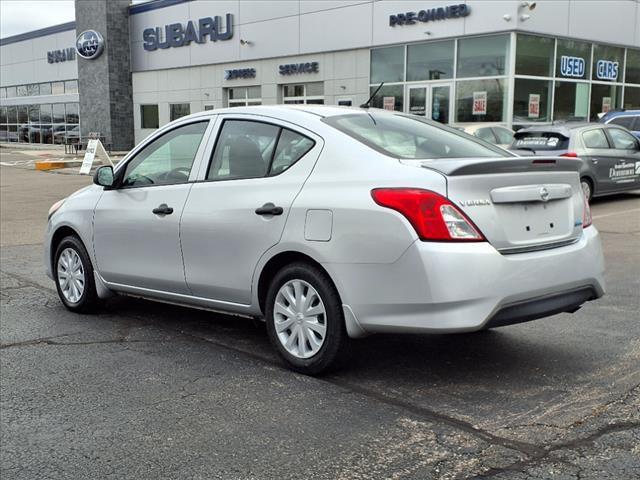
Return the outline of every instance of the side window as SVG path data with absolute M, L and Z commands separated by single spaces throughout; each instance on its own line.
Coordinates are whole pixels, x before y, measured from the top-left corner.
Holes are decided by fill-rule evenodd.
M 631 150 L 637 149 L 637 142 L 635 138 L 629 133 L 619 129 L 613 128 L 608 130 L 609 134 L 616 149 Z
M 122 186 L 136 186 L 163 185 L 187 182 L 198 149 L 208 125 L 208 121 L 189 124 L 176 128 L 156 139 L 146 146 L 127 164 Z
M 497 139 L 498 144 L 511 144 L 513 140 L 513 134 L 510 130 L 503 128 L 498 127 L 494 127 L 493 129 Z
M 490 143 L 495 144 L 496 140 L 493 133 L 491 128 L 489 127 L 483 127 L 485 128 L 480 128 L 475 131 L 474 134 L 477 137 Z
M 237 179 L 263 177 L 267 174 L 268 170 L 280 131 L 280 127 L 255 121 L 235 120 L 225 120 L 218 138 L 207 176 L 209 180 Z
M 586 147 L 596 149 L 605 149 L 609 148 L 609 145 L 605 135 L 602 129 L 595 129 L 593 130 L 589 130 L 582 133 L 582 137 Z
M 269 174 L 276 175 L 286 170 L 308 152 L 314 145 L 314 141 L 302 135 L 287 129 L 282 129 Z
M 633 122 L 634 118 L 633 116 L 620 116 L 614 118 L 609 122 L 608 123 L 622 126 L 628 129 L 632 129 Z

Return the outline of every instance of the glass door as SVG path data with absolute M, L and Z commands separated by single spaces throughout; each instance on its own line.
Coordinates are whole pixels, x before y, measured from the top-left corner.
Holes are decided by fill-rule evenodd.
M 433 83 L 424 85 L 414 85 L 408 86 L 408 92 L 407 113 L 426 117 L 441 123 L 449 123 L 450 119 L 451 103 L 451 83 L 437 84 Z

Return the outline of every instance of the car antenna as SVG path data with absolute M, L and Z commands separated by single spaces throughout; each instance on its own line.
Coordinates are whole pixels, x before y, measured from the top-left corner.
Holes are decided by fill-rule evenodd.
M 384 84 L 384 82 L 381 82 L 380 84 L 366 102 L 360 105 L 360 108 L 364 108 L 366 109 L 370 108 L 370 104 Z

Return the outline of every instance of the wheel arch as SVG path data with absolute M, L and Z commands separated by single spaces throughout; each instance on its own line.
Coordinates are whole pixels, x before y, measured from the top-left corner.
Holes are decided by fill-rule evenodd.
M 83 243 L 84 247 L 88 250 L 86 245 L 81 236 L 75 229 L 67 225 L 61 225 L 56 229 L 51 238 L 50 247 L 50 256 L 49 261 L 52 266 L 54 261 L 55 256 L 58 246 L 63 239 L 68 236 L 75 236 Z
M 256 292 L 259 311 L 264 315 L 266 298 L 270 282 L 279 270 L 286 265 L 297 262 L 303 262 L 314 266 L 324 272 L 330 279 L 340 298 L 342 304 L 345 323 L 348 335 L 352 338 L 359 338 L 369 335 L 360 325 L 350 307 L 344 303 L 344 300 L 339 283 L 321 263 L 308 254 L 295 250 L 284 250 L 272 256 L 263 266 L 258 276 Z

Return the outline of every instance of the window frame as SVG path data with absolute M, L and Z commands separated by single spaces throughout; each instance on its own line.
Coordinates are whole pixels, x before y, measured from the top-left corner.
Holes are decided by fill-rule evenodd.
M 116 185 L 110 189 L 117 190 L 122 190 L 142 188 L 147 188 L 164 187 L 178 185 L 183 185 L 196 182 L 196 179 L 192 180 L 190 179 L 199 172 L 202 155 L 205 152 L 208 145 L 212 126 L 215 122 L 215 117 L 206 117 L 202 118 L 194 119 L 174 125 L 161 131 L 158 131 L 147 141 L 138 145 L 133 152 L 131 157 L 120 163 L 115 171 Z M 129 164 L 148 146 L 152 143 L 175 130 L 189 125 L 206 122 L 207 124 L 195 155 L 188 179 L 184 182 L 165 184 L 135 185 L 122 185 Z
M 296 105 L 294 104 L 303 105 L 307 105 L 309 101 L 321 100 L 324 106 L 325 98 L 326 98 L 324 81 L 316 81 L 314 82 L 300 82 L 284 84 L 282 86 L 282 103 Z M 307 95 L 307 86 L 311 83 L 322 83 L 323 89 L 323 95 Z M 286 88 L 293 86 L 303 86 L 303 96 L 285 96 Z M 302 101 L 302 103 L 298 103 L 298 101 Z
M 317 141 L 309 135 L 302 133 L 297 129 L 274 122 L 261 119 L 233 116 L 222 116 L 216 126 L 217 129 L 215 137 L 204 172 L 204 178 L 198 182 L 214 183 L 218 182 L 237 181 L 275 178 L 288 171 L 317 146 Z M 209 173 L 223 129 L 224 125 L 228 121 L 242 121 L 259 123 L 279 128 L 270 161 L 265 175 L 257 177 L 235 178 L 208 178 Z M 271 172 L 272 165 L 281 135 L 283 129 L 287 129 L 312 141 L 313 143 L 310 149 L 303 155 L 290 165 L 287 169 L 272 175 Z
M 140 104 L 140 128 L 143 129 L 152 129 L 154 130 L 159 128 L 160 126 L 159 115 L 159 107 L 158 103 L 154 104 L 148 103 L 150 104 Z M 156 109 L 156 114 L 157 126 L 153 127 L 145 127 L 144 119 L 145 119 L 144 111 L 144 107 L 155 107 Z
M 176 121 L 187 116 L 191 114 L 191 106 L 190 102 L 175 102 L 173 103 L 169 103 L 169 121 L 171 122 Z M 187 115 L 182 115 L 176 118 L 172 118 L 173 114 L 172 110 L 172 106 L 176 106 L 177 105 L 183 105 L 181 106 L 187 105 L 189 109 L 189 113 L 185 114 Z

